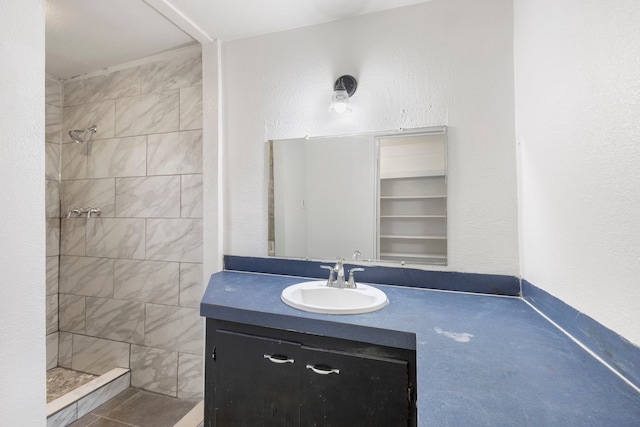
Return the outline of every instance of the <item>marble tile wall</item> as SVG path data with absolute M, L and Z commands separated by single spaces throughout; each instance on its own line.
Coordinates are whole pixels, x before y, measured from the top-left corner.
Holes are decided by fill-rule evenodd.
M 45 204 L 46 228 L 46 349 L 47 370 L 57 366 L 59 339 L 59 333 L 58 316 L 59 312 L 58 299 L 58 292 L 60 231 L 60 146 L 62 123 L 62 83 L 55 79 L 45 76 L 45 139 L 44 143 L 45 155 Z
M 198 305 L 204 289 L 202 276 L 202 77 L 200 52 L 190 50 L 166 59 L 90 78 L 70 80 L 64 83 L 62 136 L 72 129 L 81 129 L 96 124 L 98 129 L 90 143 L 75 144 L 66 136 L 62 140 L 59 196 L 61 204 L 59 235 L 60 248 L 58 365 L 97 374 L 115 367 L 130 368 L 133 386 L 172 396 L 202 398 L 203 322 L 199 316 Z M 100 217 L 64 219 L 66 212 L 74 207 L 102 208 Z

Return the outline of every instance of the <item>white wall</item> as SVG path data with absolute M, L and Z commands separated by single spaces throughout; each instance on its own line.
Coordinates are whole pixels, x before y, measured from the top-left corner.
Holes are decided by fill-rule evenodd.
M 3 293 L 0 303 L 0 340 L 2 347 L 0 354 L 0 426 L 36 426 L 45 424 L 45 269 L 44 126 L 44 3 L 40 0 L 25 0 L 17 2 L 4 2 L 0 20 L 0 204 L 0 234 L 3 243 L 0 247 L 1 286 Z
M 437 0 L 421 4 L 311 27 L 225 43 L 222 47 L 222 76 L 225 165 L 225 254 L 267 256 L 267 140 L 297 137 L 449 125 L 449 270 L 518 275 L 518 249 L 513 74 L 513 10 L 511 0 Z M 333 83 L 341 74 L 353 74 L 359 81 L 358 91 L 352 99 L 353 115 L 336 115 L 328 111 Z
M 519 147 L 522 236 L 522 270 L 524 278 L 624 336 L 640 346 L 640 197 L 640 25 L 640 4 L 637 0 L 599 1 L 567 0 L 515 0 L 515 23 L 517 142 Z

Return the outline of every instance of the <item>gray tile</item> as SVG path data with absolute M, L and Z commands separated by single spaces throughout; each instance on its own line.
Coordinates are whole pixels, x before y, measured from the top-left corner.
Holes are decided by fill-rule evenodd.
M 71 217 L 61 219 L 61 229 L 60 252 L 61 255 L 74 256 L 84 256 L 86 253 L 86 243 L 85 239 L 87 218 Z
M 61 149 L 60 144 L 47 142 L 45 144 L 45 179 L 55 181 L 60 179 L 60 155 Z
M 68 130 L 79 129 L 84 129 L 96 124 L 97 130 L 91 139 L 96 140 L 114 138 L 115 134 L 114 126 L 115 120 L 115 103 L 112 99 L 108 101 L 98 102 L 72 106 L 65 106 L 63 109 L 63 142 L 72 142 L 71 138 L 67 135 Z
M 180 353 L 179 355 L 178 370 L 178 398 L 191 399 L 203 399 L 204 383 L 204 378 L 203 357 L 195 355 Z
M 92 142 L 87 165 L 87 176 L 90 178 L 144 176 L 146 173 L 146 148 L 147 136 L 137 136 L 135 137 L 112 139 Z
M 145 219 L 127 219 L 119 218 L 115 219 L 103 218 L 95 218 L 87 222 L 86 245 L 86 253 L 90 256 L 116 258 L 144 259 L 145 255 Z
M 61 293 L 100 297 L 113 297 L 114 263 L 114 259 L 70 256 L 62 256 L 60 259 L 60 282 L 59 287 Z
M 71 405 L 54 414 L 47 418 L 47 427 L 64 427 L 77 419 L 77 406 L 75 403 Z
M 98 179 L 66 181 L 62 181 L 61 202 L 62 215 L 66 215 L 68 211 L 77 208 L 84 208 L 95 207 L 100 208 L 102 212 L 99 218 L 114 217 L 115 191 L 115 179 L 110 178 Z
M 87 170 L 88 148 L 89 144 L 80 143 L 67 142 L 61 145 L 61 179 L 66 180 L 85 179 L 87 176 Z
M 177 305 L 179 297 L 179 264 L 174 262 L 163 262 L 128 260 L 120 259 L 115 261 L 114 290 L 114 298 L 123 300 L 155 303 L 169 305 Z
M 180 130 L 198 129 L 202 129 L 203 125 L 203 97 L 202 86 L 191 86 L 193 87 L 181 88 L 180 91 Z
M 161 349 L 135 345 L 131 345 L 131 358 L 130 362 L 132 373 L 131 386 L 154 392 L 176 397 L 177 393 L 178 363 L 178 353 Z
M 144 344 L 144 337 L 145 309 L 143 303 L 115 300 L 115 299 L 86 297 L 86 333 L 91 336 L 125 342 L 131 343 Z
M 142 66 L 142 93 L 146 93 L 163 91 L 188 87 L 202 84 L 202 65 L 200 52 L 190 52 L 188 53 L 164 60 L 158 61 Z
M 125 390 L 110 400 L 101 405 L 93 410 L 92 409 L 92 414 L 100 416 L 107 416 L 116 408 L 120 406 L 141 392 L 140 390 L 130 387 Z
M 130 344 L 120 342 L 74 334 L 73 337 L 73 344 L 72 369 L 97 375 L 101 375 L 116 367 L 129 368 Z
M 195 406 L 196 401 L 181 400 L 149 392 L 141 391 L 122 404 L 105 413 L 102 416 L 125 423 L 141 427 L 172 427 Z
M 85 102 L 95 102 L 124 97 L 140 95 L 140 67 L 133 67 L 131 68 L 111 72 L 107 74 L 84 79 Z
M 183 352 L 198 355 L 202 354 L 203 348 L 203 322 L 199 315 L 199 310 L 195 309 L 151 304 L 146 304 L 146 314 L 144 344 L 149 347 L 156 347 L 174 351 Z
M 101 418 L 92 414 L 87 414 L 85 415 L 69 425 L 68 427 L 82 427 L 95 426 L 95 424 L 93 424 Z
M 80 426 L 101 427 L 132 427 L 132 425 L 127 423 L 123 423 L 113 420 L 107 418 L 97 417 L 91 414 L 87 414 L 83 419 L 86 417 L 95 417 L 95 420 L 90 424 L 80 424 Z M 69 427 L 75 427 L 75 424 L 73 424 Z
M 56 79 L 46 76 L 45 77 L 45 103 L 52 105 L 58 106 L 62 106 L 62 83 Z
M 177 90 L 116 99 L 115 136 L 120 137 L 143 135 L 155 133 L 173 132 L 179 130 L 179 94 Z
M 71 368 L 72 364 L 73 344 L 72 346 L 73 338 L 73 334 L 64 332 L 60 332 L 58 342 L 58 366 L 66 368 Z
M 181 205 L 180 190 L 181 180 L 179 176 L 155 176 L 151 177 L 131 178 L 116 178 L 116 217 L 161 218 L 179 218 Z
M 60 249 L 60 219 L 56 218 L 46 219 L 46 257 L 58 256 Z
M 146 242 L 146 258 L 152 260 L 175 261 L 202 263 L 202 220 L 198 219 L 147 219 Z
M 63 85 L 63 92 L 64 96 L 63 103 L 64 106 L 68 106 L 80 104 L 85 102 L 84 95 L 84 79 L 71 79 L 65 81 Z
M 45 183 L 46 186 L 45 191 L 46 218 L 60 218 L 60 185 L 59 181 L 51 180 L 46 180 Z
M 45 141 L 50 142 L 56 143 L 60 143 L 61 136 L 62 118 L 62 108 L 59 106 L 46 103 L 45 106 Z
M 47 256 L 46 259 L 46 294 L 49 295 L 57 294 L 59 291 L 59 283 L 58 279 L 59 275 L 59 256 Z
M 193 175 L 181 175 L 181 212 L 180 216 L 183 218 L 203 218 L 203 174 L 195 174 Z
M 46 295 L 46 333 L 49 334 L 58 331 L 58 295 Z
M 58 360 L 59 338 L 59 332 L 55 332 L 47 335 L 46 338 L 46 358 L 47 370 L 54 368 L 58 365 Z
M 184 307 L 199 308 L 200 301 L 202 298 L 204 290 L 203 269 L 202 264 L 180 263 L 180 298 L 179 305 Z
M 130 372 L 127 373 L 106 384 L 97 390 L 82 398 L 77 402 L 78 408 L 78 417 L 81 417 L 87 414 L 91 411 L 129 388 L 131 379 Z
M 86 312 L 86 304 L 85 297 L 81 296 L 64 294 L 60 294 L 59 297 L 60 304 L 59 315 L 59 326 L 61 331 L 72 333 L 84 334 L 86 329 L 86 324 L 85 320 Z
M 147 175 L 202 174 L 202 130 L 191 130 L 189 131 L 175 132 L 153 135 L 148 135 L 147 162 Z
M 46 220 L 46 257 L 59 255 L 60 251 L 60 219 L 56 218 L 51 218 Z

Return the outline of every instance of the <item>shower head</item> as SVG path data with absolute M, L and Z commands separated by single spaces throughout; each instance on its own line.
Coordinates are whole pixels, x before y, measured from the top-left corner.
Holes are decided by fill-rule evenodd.
M 97 130 L 97 127 L 98 126 L 94 125 L 88 128 L 77 130 L 72 130 L 68 132 L 68 133 L 72 140 L 76 143 L 80 143 L 89 141 L 93 135 Z

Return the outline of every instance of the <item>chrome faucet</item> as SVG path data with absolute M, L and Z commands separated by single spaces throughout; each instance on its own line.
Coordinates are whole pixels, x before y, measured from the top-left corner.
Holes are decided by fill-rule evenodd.
M 72 214 L 75 214 L 77 216 L 78 216 L 82 213 L 82 209 L 80 208 L 75 208 L 70 210 L 69 210 L 66 215 L 66 219 L 68 220 L 71 218 Z
M 330 270 L 330 274 L 326 286 L 340 288 L 345 288 L 346 286 L 345 276 L 343 263 L 342 259 L 333 266 L 323 265 L 319 267 Z
M 336 277 L 335 287 L 342 288 L 344 288 L 346 284 L 345 280 L 345 276 L 343 263 L 341 259 L 335 265 L 333 269 L 333 270 L 336 274 L 337 278 Z
M 348 281 L 345 287 L 348 288 L 357 288 L 357 285 L 354 278 L 354 272 L 358 272 L 366 270 L 363 268 L 353 268 L 349 270 L 349 274 Z
M 345 276 L 343 260 L 339 260 L 334 266 L 324 265 L 320 266 L 321 268 L 326 269 L 330 271 L 326 286 L 330 287 L 341 288 L 358 288 L 354 278 L 354 272 L 364 271 L 364 268 L 352 268 L 349 272 L 348 280 L 345 280 Z

